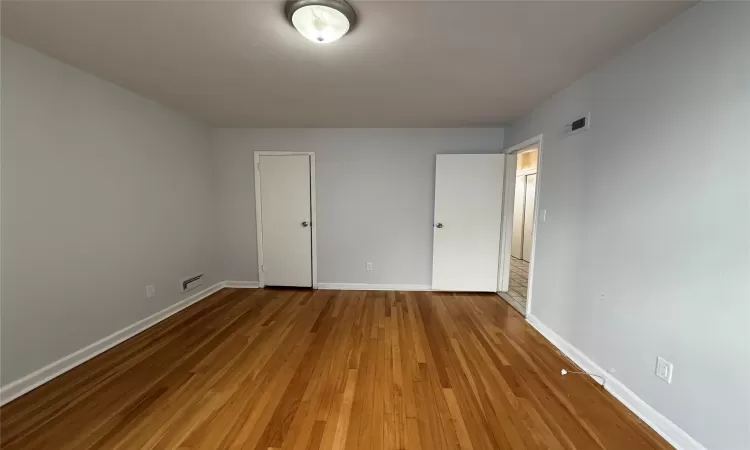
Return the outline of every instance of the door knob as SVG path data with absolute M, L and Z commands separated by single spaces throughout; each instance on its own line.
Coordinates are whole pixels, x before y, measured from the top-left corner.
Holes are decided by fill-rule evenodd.
M 436 226 L 436 228 L 443 228 L 443 224 L 442 223 L 438 223 L 434 226 Z
M 301 223 L 302 227 L 307 227 L 311 224 L 309 222 L 305 221 L 304 221 Z

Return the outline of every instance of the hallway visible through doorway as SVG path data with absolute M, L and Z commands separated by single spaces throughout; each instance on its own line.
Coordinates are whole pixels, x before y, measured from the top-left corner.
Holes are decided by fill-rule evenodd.
M 506 299 L 511 305 L 521 313 L 525 313 L 527 304 L 529 262 L 511 256 L 510 271 L 510 277 L 509 288 Z
M 513 203 L 507 205 L 506 213 L 511 220 L 510 227 L 505 229 L 510 233 L 509 246 L 506 250 L 505 261 L 509 261 L 505 264 L 501 291 L 500 294 L 511 306 L 522 314 L 526 315 L 528 304 L 528 290 L 530 263 L 532 259 L 532 247 L 534 228 L 536 204 L 536 193 L 539 152 L 538 144 L 521 150 L 517 154 L 516 163 L 512 169 L 515 175 L 514 180 L 506 184 L 506 188 L 512 188 L 505 200 Z

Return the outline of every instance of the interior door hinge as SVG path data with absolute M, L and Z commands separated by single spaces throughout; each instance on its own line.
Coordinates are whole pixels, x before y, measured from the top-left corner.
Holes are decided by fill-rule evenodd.
M 257 170 L 260 171 L 261 165 L 259 161 L 257 164 Z
M 261 267 L 261 271 L 265 272 L 264 271 L 264 266 L 262 263 Z

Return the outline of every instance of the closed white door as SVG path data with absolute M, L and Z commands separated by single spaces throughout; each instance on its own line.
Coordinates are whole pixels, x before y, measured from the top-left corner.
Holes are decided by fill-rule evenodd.
M 533 230 L 535 203 L 536 179 L 536 174 L 526 175 L 526 182 L 523 225 L 523 244 L 522 259 L 528 262 L 531 260 L 531 250 Z
M 262 263 L 263 281 L 266 286 L 279 286 L 312 287 L 312 245 L 311 202 L 311 164 L 309 155 L 263 155 L 259 157 L 262 254 Z
M 438 155 L 436 165 L 433 259 L 433 289 L 451 291 L 479 291 L 494 292 L 498 284 L 498 270 L 502 209 L 504 168 L 505 156 L 497 154 L 481 155 Z

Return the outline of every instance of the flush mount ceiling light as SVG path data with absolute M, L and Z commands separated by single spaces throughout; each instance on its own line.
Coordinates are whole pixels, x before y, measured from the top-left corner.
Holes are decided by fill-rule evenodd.
M 338 40 L 354 27 L 357 17 L 353 8 L 345 0 L 289 0 L 285 6 L 285 13 L 288 20 L 305 38 L 317 43 L 329 43 Z

